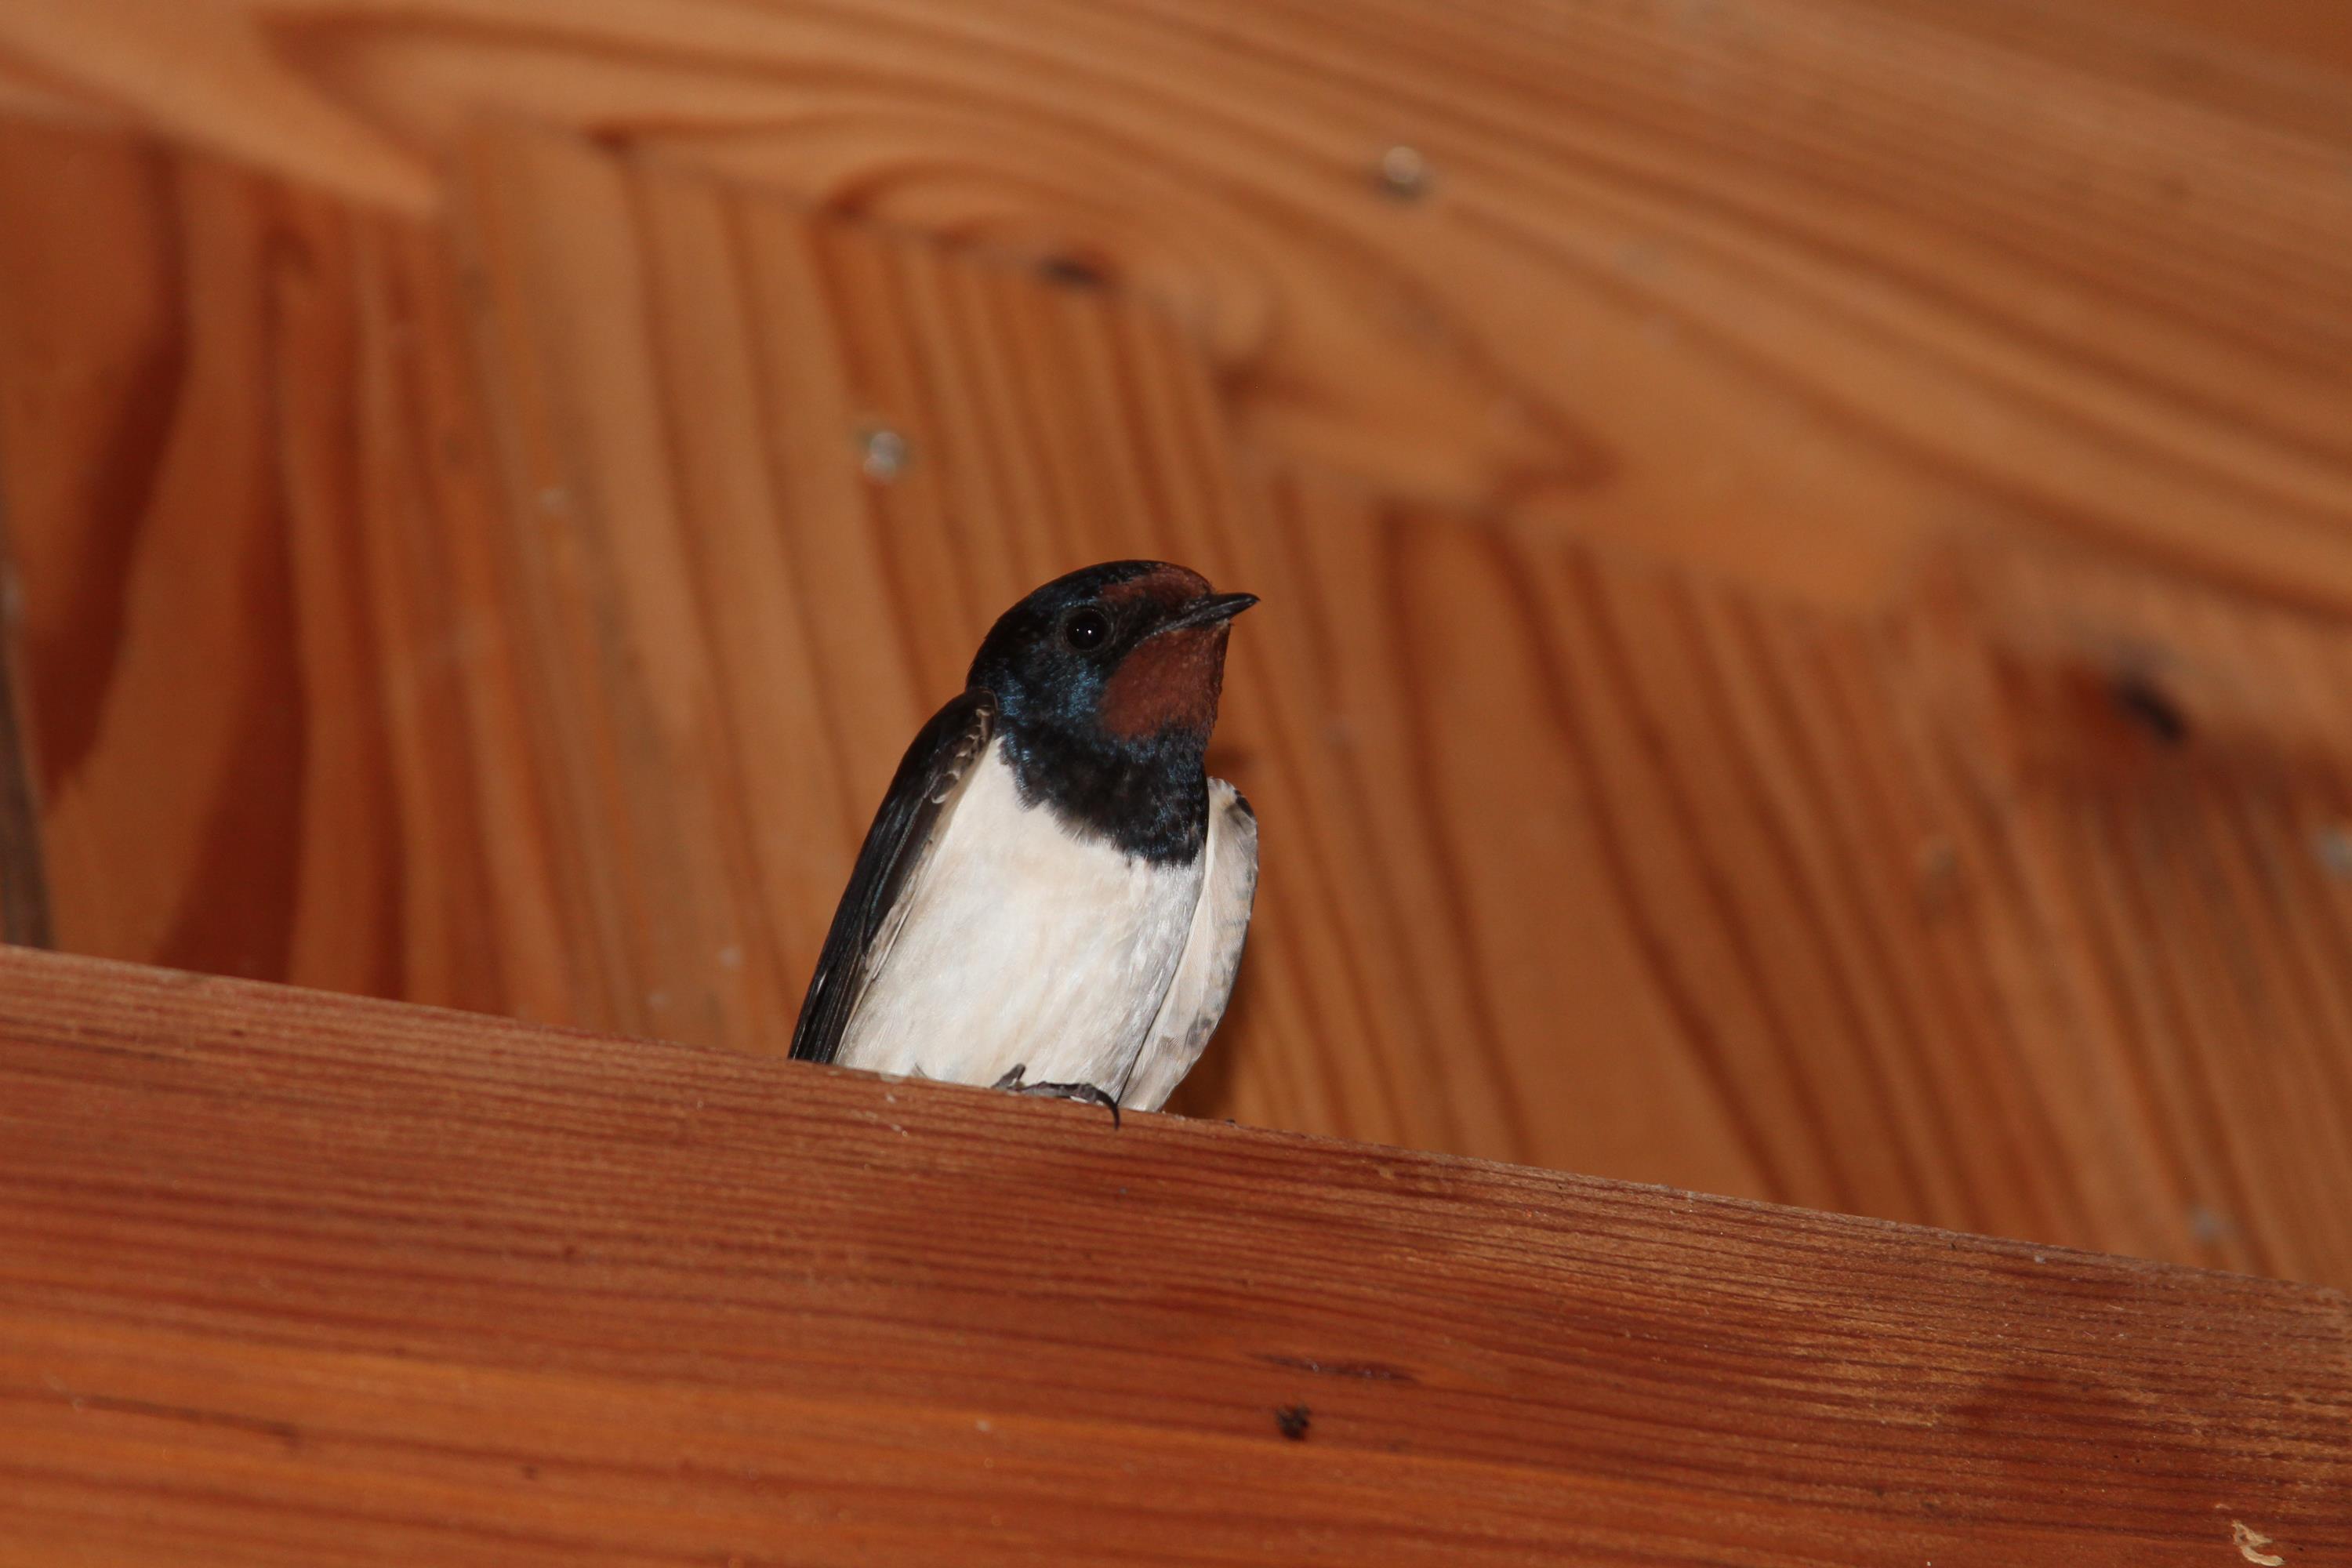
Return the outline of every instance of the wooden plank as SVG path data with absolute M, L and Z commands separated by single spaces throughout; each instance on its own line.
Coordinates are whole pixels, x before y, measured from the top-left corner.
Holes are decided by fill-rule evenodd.
M 1075 561 L 1170 554 L 1268 598 L 1238 638 L 1214 765 L 1256 801 L 1268 837 L 1260 912 L 1234 1016 L 1181 1105 L 1202 1114 L 2330 1282 L 2352 1282 L 2352 993 L 2347 637 L 2338 625 L 2007 547 L 1952 557 L 1891 616 L 1830 614 L 1509 519 L 1425 507 L 1304 464 L 1254 459 L 1229 436 L 1213 357 L 1132 295 L 806 214 L 659 160 L 525 132 L 470 142 L 452 256 L 435 234 L 136 145 L 17 134 L 5 169 L 16 211 L 0 388 L 10 488 L 26 580 L 28 669 L 62 942 L 71 949 L 772 1052 L 779 1048 L 867 810 L 919 717 L 950 692 L 993 609 Z M 862 472 L 859 434 L 885 426 L 907 442 L 903 473 Z M 56 264 L 88 248 L 121 272 Z
M 971 651 L 995 615 L 1037 582 L 1087 560 L 1166 553 L 1225 576 L 1235 504 L 1204 363 L 1168 321 L 1132 301 L 804 214 L 714 183 L 550 136 L 496 135 L 474 146 L 456 221 L 465 265 L 479 281 L 473 337 L 506 492 L 533 751 L 548 766 L 551 863 L 565 869 L 564 944 L 604 985 L 578 1015 L 610 1026 L 778 1051 L 877 793 L 920 720 L 961 687 Z M 903 470 L 873 468 L 860 438 L 881 428 L 905 442 Z
M 777 1051 L 859 835 L 906 736 L 953 689 L 991 617 L 1033 584 L 1083 560 L 1160 552 L 1227 572 L 1238 504 L 1207 363 L 1161 315 L 1093 288 L 839 224 L 548 136 L 497 135 L 477 149 L 454 241 L 196 158 L 24 127 L 0 137 L 5 205 L 26 219 L 0 238 L 0 430 L 27 609 L 27 658 L 63 945 L 76 951 Z M 861 433 L 887 422 L 911 437 L 903 476 L 862 473 Z M 1229 725 L 1220 763 L 1252 746 L 1246 715 Z
M 2352 639 L 2337 623 L 2263 611 L 2093 563 L 2002 553 L 1950 561 L 1906 612 L 1879 620 L 1807 612 L 1705 579 L 1291 475 L 1272 487 L 1249 581 L 1267 595 L 1262 686 L 1285 709 L 1250 785 L 1268 830 L 1267 909 L 1311 909 L 1319 951 L 1260 950 L 1255 979 L 1324 1024 L 1263 1044 L 1248 1032 L 1272 997 L 1244 994 L 1237 1033 L 1210 1064 L 1217 1105 L 1253 1122 L 1331 1131 L 2331 1282 L 2352 1277 L 2352 1231 L 2333 1194 L 2352 1188 L 2352 773 L 2341 693 L 2352 685 Z
M 0 52 L 179 136 L 266 161 L 362 199 L 417 207 L 433 197 L 428 160 L 486 108 L 718 164 L 825 206 L 1103 274 L 1175 309 L 1217 355 L 1224 391 L 1253 438 L 1447 506 L 1511 506 L 1557 530 L 1636 542 L 1840 603 L 1886 598 L 1921 547 L 1960 532 L 2097 540 L 2284 599 L 2352 605 L 2351 201 L 2341 180 L 2352 124 L 2338 8 L 2318 0 L 2265 7 L 2261 24 L 2179 0 L 2072 8 L 1930 0 L 1744 0 L 1731 5 L 1337 6 L 1311 0 L 970 5 L 949 0 L 804 7 L 447 0 L 388 8 L 353 0 L 26 0 L 0 19 Z M 1434 179 L 1384 195 L 1374 172 L 1390 145 L 1415 148 Z
M 1157 382 L 1204 373 L 1163 321 L 1098 295 L 724 195 L 704 180 L 647 180 L 581 147 L 524 137 L 483 155 L 465 271 L 432 233 L 139 143 L 19 128 L 0 138 L 9 222 L 0 235 L 0 471 L 26 603 L 24 643 L 63 943 L 79 951 L 779 1048 L 856 836 L 907 734 L 950 690 L 993 610 L 1080 553 L 1121 554 L 1219 504 L 1198 388 Z M 878 418 L 925 421 L 903 484 L 861 476 L 858 432 Z M 908 639 L 876 618 L 903 589 Z M 979 553 L 959 542 L 954 517 L 986 522 Z
M 2318 67 L 2340 75 L 2352 74 L 2352 20 L 2341 8 L 2326 5 L 2283 5 L 2252 8 L 2228 4 L 2223 0 L 2097 0 L 2101 8 L 2156 22 L 2187 44 L 2210 53 L 2231 49 L 2258 55 L 2275 67 L 2294 62 Z
M 2336 1292 L 1151 1116 L 1117 1130 L 1082 1109 L 51 955 L 0 953 L 0 1538 L 22 1562 L 75 1553 L 117 1563 L 582 1561 L 1853 1563 L 2047 1560 L 2136 1565 L 2225 1561 L 2241 1527 L 2298 1564 L 2352 1552 L 2352 1304 Z
M 532 884 L 531 780 L 502 674 L 510 617 L 480 556 L 495 547 L 482 437 L 446 260 L 425 235 L 213 164 L 126 142 L 16 131 L 0 158 L 16 221 L 0 227 L 0 328 L 11 367 L 0 400 L 11 542 L 26 600 L 22 644 L 60 942 L 75 950 L 526 1012 L 561 1010 L 518 970 L 551 945 L 530 924 L 548 900 Z

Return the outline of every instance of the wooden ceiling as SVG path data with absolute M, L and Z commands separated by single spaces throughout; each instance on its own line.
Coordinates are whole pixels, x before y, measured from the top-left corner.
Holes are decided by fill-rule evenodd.
M 1268 601 L 1239 631 L 1216 758 L 1266 824 L 1261 912 L 1234 1016 L 1182 1104 L 1193 1112 L 2345 1284 L 2352 1274 L 2352 47 L 2317 0 L 2259 23 L 2182 0 L 2043 7 L 1940 0 L 1452 6 L 1202 4 L 21 0 L 0 15 L 0 496 L 9 525 L 24 809 L 0 814 L 9 929 L 74 951 L 777 1051 L 856 838 L 906 737 L 950 692 L 990 616 L 1033 583 L 1086 559 L 1169 554 Z

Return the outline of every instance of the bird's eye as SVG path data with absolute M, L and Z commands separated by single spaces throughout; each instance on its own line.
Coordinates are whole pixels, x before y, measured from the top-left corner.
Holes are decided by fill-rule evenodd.
M 1101 611 L 1091 608 L 1081 608 L 1069 616 L 1063 626 L 1065 638 L 1072 647 L 1082 652 L 1093 650 L 1108 640 L 1111 630 L 1109 620 Z

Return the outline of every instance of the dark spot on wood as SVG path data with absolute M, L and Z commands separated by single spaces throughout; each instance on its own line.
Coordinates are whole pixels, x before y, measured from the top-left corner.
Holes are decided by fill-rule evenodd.
M 318 280 L 322 271 L 322 264 L 317 248 L 305 238 L 290 233 L 273 235 L 267 252 L 270 268 L 278 279 L 299 285 L 307 285 Z
M 2111 683 L 2108 696 L 2118 712 L 2140 725 L 2147 732 L 2167 746 L 2179 746 L 2188 742 L 2190 727 L 2186 714 L 2168 694 L 2149 677 L 2133 672 L 2116 676 Z
M 1036 264 L 1037 273 L 1047 281 L 1064 287 L 1081 289 L 1100 289 L 1109 287 L 1110 279 L 1107 271 L 1095 262 L 1075 255 L 1053 254 L 1041 258 Z
M 253 1434 L 278 1441 L 291 1451 L 302 1447 L 299 1427 L 289 1422 L 215 1410 L 97 1394 L 71 1394 L 75 1409 L 109 1412 Z
M 1286 1440 L 1303 1441 L 1307 1435 L 1311 1423 L 1311 1412 L 1305 1404 L 1295 1404 L 1276 1408 L 1275 1414 L 1278 1430 Z

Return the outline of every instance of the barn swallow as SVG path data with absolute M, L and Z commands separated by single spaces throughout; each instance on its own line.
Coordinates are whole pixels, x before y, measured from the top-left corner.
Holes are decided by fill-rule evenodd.
M 1205 775 L 1203 756 L 1217 714 L 1230 620 L 1257 601 L 1251 594 L 1217 594 L 1197 573 L 1166 563 L 1123 560 L 1073 572 L 1038 588 L 996 620 L 971 667 L 966 689 L 929 720 L 905 753 L 860 851 L 802 1005 L 791 1053 L 796 1058 L 1090 1101 L 1111 1109 L 1158 1109 L 1197 1060 L 1228 1003 L 1251 916 L 1257 869 L 1256 818 L 1234 786 Z

